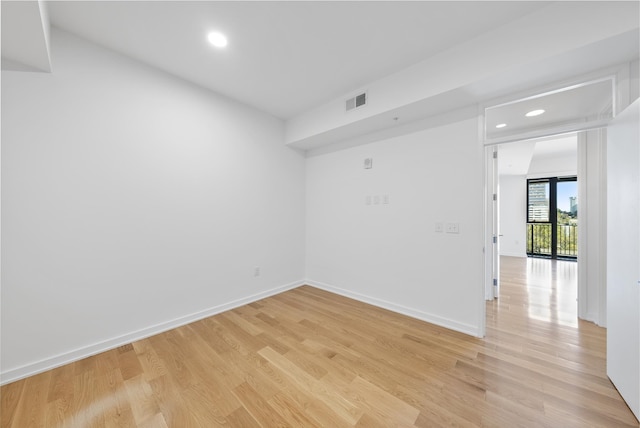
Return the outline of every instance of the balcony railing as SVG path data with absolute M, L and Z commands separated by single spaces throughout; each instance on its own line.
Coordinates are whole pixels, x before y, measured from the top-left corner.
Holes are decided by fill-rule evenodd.
M 554 252 L 552 250 L 552 223 L 527 223 L 527 254 L 532 255 L 552 257 Z M 568 257 L 573 258 L 577 257 L 578 248 L 577 245 L 577 225 L 557 225 L 557 242 L 555 255 L 559 257 Z

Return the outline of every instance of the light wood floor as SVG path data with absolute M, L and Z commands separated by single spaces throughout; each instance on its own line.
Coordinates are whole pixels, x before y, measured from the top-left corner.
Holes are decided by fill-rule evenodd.
M 529 427 L 622 427 L 639 425 L 605 375 L 605 331 L 590 323 L 575 320 L 576 263 L 503 258 L 502 298 L 487 304 L 488 324 L 486 340 L 477 339 L 306 286 L 1 387 L 1 427 L 212 427 L 216 426 L 257 427 L 293 426 L 314 427 L 466 426 Z

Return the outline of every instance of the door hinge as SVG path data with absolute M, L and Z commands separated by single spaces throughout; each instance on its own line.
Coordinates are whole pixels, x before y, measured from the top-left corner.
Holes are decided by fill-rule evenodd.
M 497 195 L 495 192 L 493 195 L 493 201 L 497 201 Z
M 496 244 L 497 242 L 497 238 L 498 237 L 494 236 L 493 236 L 492 240 L 493 238 L 493 243 Z
M 498 281 L 495 277 L 493 280 L 493 285 L 496 286 L 498 285 Z
M 498 153 L 499 152 L 495 151 L 493 153 L 493 158 L 496 159 L 498 158 Z

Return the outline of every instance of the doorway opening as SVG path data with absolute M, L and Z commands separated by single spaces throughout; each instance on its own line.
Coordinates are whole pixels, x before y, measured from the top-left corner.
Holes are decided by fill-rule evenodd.
M 578 318 L 594 322 L 600 326 L 606 326 L 606 211 L 606 129 L 596 129 L 551 137 L 498 144 L 487 148 L 487 164 L 495 173 L 487 177 L 488 183 L 495 183 L 495 198 L 488 198 L 494 205 L 489 206 L 487 230 L 495 240 L 488 241 L 491 251 L 485 261 L 492 261 L 485 272 L 492 275 L 485 287 L 485 300 L 501 298 L 501 278 L 500 259 L 504 256 L 526 259 L 555 260 L 574 264 L 578 274 L 577 295 L 570 299 L 577 304 Z M 546 227 L 546 236 L 535 235 L 531 238 L 531 227 Z M 553 245 L 552 226 L 554 220 L 556 225 L 555 245 Z M 543 207 L 535 206 L 537 196 L 540 204 L 544 201 Z M 550 146 L 558 153 L 553 158 Z M 568 150 L 560 152 L 562 145 Z
M 485 300 L 492 300 L 500 297 L 500 257 L 513 256 L 527 259 L 534 255 L 552 260 L 573 259 L 578 262 L 578 253 L 584 263 L 574 263 L 578 272 L 577 301 L 579 318 L 589 320 L 601 325 L 606 321 L 606 294 L 604 289 L 605 261 L 602 254 L 606 249 L 606 126 L 615 114 L 615 100 L 616 76 L 612 74 L 567 86 L 548 87 L 548 91 L 522 92 L 520 98 L 504 98 L 483 106 L 482 138 L 485 150 L 485 278 Z M 541 226 L 542 221 L 528 218 L 527 180 L 547 179 L 547 192 L 551 192 L 551 179 L 555 179 L 554 199 L 549 195 L 547 226 Z M 573 162 L 570 168 L 563 167 L 560 161 L 554 163 L 550 170 L 540 170 L 540 163 L 531 161 L 534 151 L 544 159 L 546 151 L 560 149 L 562 139 L 570 139 L 573 146 Z M 563 187 L 576 184 L 578 192 L 573 203 L 581 202 L 580 222 L 571 218 L 571 205 L 559 208 L 564 212 L 558 215 L 558 204 L 565 205 L 565 198 L 557 199 L 557 194 L 564 191 Z M 529 155 L 520 157 L 521 161 L 510 162 L 505 155 L 511 150 Z M 504 181 L 504 168 L 525 169 Z M 509 188 L 518 190 L 514 198 L 506 194 Z M 535 227 L 546 228 L 546 239 L 542 230 L 536 235 Z M 552 198 L 557 206 L 550 210 Z M 576 177 L 575 181 L 563 180 Z

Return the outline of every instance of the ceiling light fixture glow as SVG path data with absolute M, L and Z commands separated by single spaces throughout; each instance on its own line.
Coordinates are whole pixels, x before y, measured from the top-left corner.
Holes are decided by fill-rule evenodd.
M 225 35 L 219 32 L 212 32 L 208 34 L 207 38 L 210 43 L 214 46 L 220 48 L 226 47 L 228 43 L 227 39 Z
M 501 124 L 497 124 L 496 127 L 497 128 L 503 128 L 507 126 L 507 124 L 505 123 L 499 123 Z
M 546 111 L 542 109 L 537 109 L 539 110 L 534 110 L 527 113 L 526 114 L 525 116 L 528 117 L 533 117 L 538 116 L 544 113 Z

